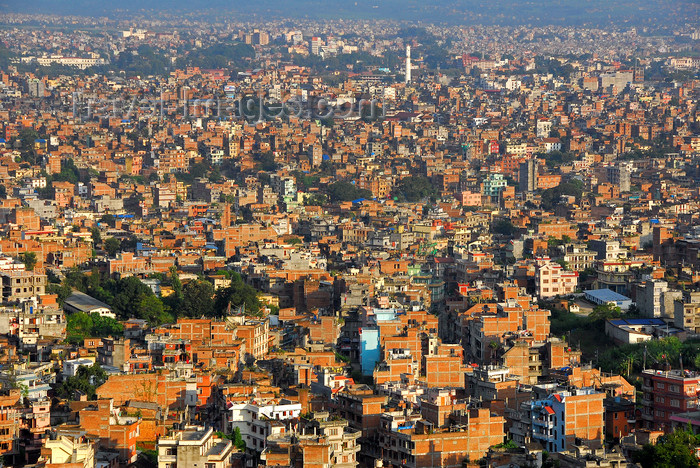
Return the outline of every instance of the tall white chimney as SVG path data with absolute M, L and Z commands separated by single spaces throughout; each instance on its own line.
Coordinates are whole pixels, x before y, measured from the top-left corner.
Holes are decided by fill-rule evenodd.
M 411 50 L 410 45 L 406 45 L 406 64 L 405 83 L 409 83 L 411 80 Z

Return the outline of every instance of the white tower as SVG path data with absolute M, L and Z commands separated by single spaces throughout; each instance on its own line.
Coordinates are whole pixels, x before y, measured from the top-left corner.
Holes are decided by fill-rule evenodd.
M 410 45 L 406 45 L 406 64 L 405 83 L 409 83 L 411 80 L 411 50 Z

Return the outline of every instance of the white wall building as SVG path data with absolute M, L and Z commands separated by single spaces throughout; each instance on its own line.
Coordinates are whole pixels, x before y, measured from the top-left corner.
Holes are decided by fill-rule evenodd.
M 82 366 L 91 367 L 94 363 L 94 359 L 82 358 L 73 359 L 64 361 L 63 366 L 63 372 L 62 372 L 65 377 L 70 377 L 76 375 L 79 367 Z
M 279 423 L 275 424 L 277 422 L 298 418 L 301 412 L 301 404 L 282 399 L 279 404 L 234 403 L 228 402 L 228 418 L 226 422 L 226 432 L 232 432 L 237 426 L 248 448 L 261 452 L 266 446 L 267 436 L 278 431 Z

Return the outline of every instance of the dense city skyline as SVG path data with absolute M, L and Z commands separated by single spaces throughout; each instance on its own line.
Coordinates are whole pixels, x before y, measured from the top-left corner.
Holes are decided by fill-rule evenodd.
M 699 468 L 700 439 L 700 28 L 697 1 L 565 0 L 539 2 L 454 0 L 294 1 L 0 1 L 0 466 L 48 468 L 255 468 L 278 467 L 402 468 L 553 467 Z

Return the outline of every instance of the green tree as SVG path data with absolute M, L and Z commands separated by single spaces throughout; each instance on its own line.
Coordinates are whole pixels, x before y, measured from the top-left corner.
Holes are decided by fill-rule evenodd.
M 66 159 L 61 162 L 61 171 L 53 176 L 53 180 L 58 181 L 62 181 L 66 182 L 77 183 L 81 178 L 80 171 L 77 167 L 72 159 Z
M 104 249 L 110 257 L 114 257 L 119 250 L 121 245 L 119 240 L 113 237 L 109 237 L 104 242 Z
M 34 148 L 35 142 L 40 136 L 36 130 L 32 129 L 24 129 L 19 132 L 20 148 L 21 156 L 23 161 L 27 161 L 36 164 L 36 152 Z
M 508 219 L 501 219 L 494 222 L 492 226 L 492 231 L 495 233 L 510 236 L 512 236 L 518 232 L 518 228 Z
M 124 325 L 120 323 L 116 320 L 110 317 L 101 316 L 99 313 L 93 313 L 89 316 L 92 320 L 91 337 L 106 337 L 113 336 L 115 337 L 124 335 Z
M 655 445 L 646 444 L 641 451 L 634 455 L 634 460 L 644 468 L 698 468 L 699 462 L 694 451 L 695 447 L 700 444 L 700 438 L 687 430 L 676 430 L 675 432 L 661 437 Z
M 93 243 L 94 247 L 95 246 L 99 245 L 102 241 L 100 230 L 95 226 L 91 228 L 91 236 Z
M 411 176 L 402 178 L 394 188 L 393 195 L 410 202 L 416 202 L 429 197 L 433 197 L 437 195 L 437 191 L 429 179 L 423 176 Z
M 99 271 L 97 267 L 93 267 L 89 275 L 86 275 L 86 284 L 88 292 L 97 291 L 101 286 L 101 279 Z
M 145 466 L 152 467 L 158 467 L 158 455 L 157 450 L 151 449 L 147 449 L 137 444 L 137 449 L 140 450 L 139 456 L 143 461 Z
M 130 235 L 130 236 L 121 240 L 119 249 L 122 251 L 134 251 L 136 248 L 139 241 L 138 237 L 134 236 L 135 235 Z
M 246 442 L 243 440 L 240 429 L 237 425 L 233 432 L 233 436 L 232 440 L 233 444 L 238 450 L 243 451 L 246 449 Z
M 104 317 L 97 313 L 93 313 L 89 315 L 83 312 L 75 312 L 67 316 L 66 333 L 67 341 L 77 344 L 81 343 L 85 338 L 96 337 L 122 336 L 124 331 L 124 325 L 115 320 L 110 317 Z
M 549 210 L 553 209 L 559 202 L 562 195 L 570 195 L 580 199 L 583 192 L 583 183 L 579 180 L 574 180 L 567 182 L 562 182 L 559 186 L 544 190 L 541 196 L 541 203 L 543 208 Z
M 37 258 L 36 253 L 32 252 L 24 252 L 22 255 L 21 259 L 25 266 L 26 270 L 31 271 L 33 271 L 37 263 Z
M 322 194 L 312 194 L 305 196 L 303 202 L 304 206 L 324 206 L 327 202 L 327 196 Z
M 76 289 L 83 292 L 87 292 L 86 281 L 86 276 L 81 270 L 76 267 L 73 267 L 64 272 L 64 283 L 71 288 Z
M 213 286 L 210 282 L 202 280 L 196 280 L 188 282 L 182 289 L 183 300 L 178 313 L 189 317 L 212 316 L 214 311 L 214 290 Z
M 116 218 L 111 214 L 104 214 L 99 220 L 100 223 L 104 223 L 111 227 L 114 227 Z
M 682 343 L 677 337 L 669 337 L 640 343 L 611 347 L 600 355 L 599 365 L 605 372 L 618 372 L 623 368 L 631 367 L 630 373 L 640 372 L 646 363 L 646 368 L 657 366 L 667 362 L 680 367 L 680 360 L 682 354 L 683 366 L 688 369 L 700 370 L 700 339 L 689 339 Z
M 115 295 L 111 305 L 117 316 L 126 319 L 133 317 L 135 312 L 139 315 L 136 309 L 145 297 L 154 296 L 151 289 L 137 278 L 133 276 L 130 276 L 113 283 L 111 286 Z M 145 304 L 150 305 L 150 303 Z
M 615 318 L 619 318 L 622 314 L 621 308 L 610 304 L 602 304 L 595 307 L 588 317 L 592 320 L 605 320 Z
M 166 310 L 161 300 L 152 294 L 141 298 L 136 307 L 136 311 L 138 318 L 148 321 L 149 324 L 156 325 L 173 321 L 172 317 Z
M 246 314 L 254 315 L 258 315 L 261 305 L 256 290 L 252 287 L 244 283 L 241 277 L 238 273 L 233 273 L 231 277 L 231 282 L 230 286 L 217 290 L 215 295 L 214 306 L 214 311 L 217 316 L 221 316 L 225 315 L 230 307 L 232 312 L 244 305 Z
M 169 277 L 171 285 L 173 290 L 173 294 L 169 296 L 170 303 L 173 310 L 178 310 L 183 300 L 183 289 L 182 284 L 180 280 L 179 275 L 175 266 L 171 266 L 169 270 Z
M 328 186 L 328 193 L 331 201 L 350 201 L 362 198 L 372 198 L 372 193 L 368 190 L 357 188 L 354 184 L 343 181 L 338 181 Z
M 57 299 L 58 304 L 62 307 L 66 299 L 71 295 L 73 291 L 71 287 L 64 283 L 59 284 L 55 283 L 49 283 L 46 288 L 47 294 L 55 294 L 58 296 Z
M 85 338 L 90 337 L 93 327 L 93 321 L 91 316 L 83 312 L 74 312 L 76 313 L 69 314 L 66 319 L 66 336 L 68 341 L 74 343 L 81 343 Z
M 56 394 L 61 398 L 69 399 L 73 398 L 75 390 L 78 390 L 87 395 L 90 400 L 96 399 L 96 388 L 103 384 L 107 379 L 107 374 L 97 363 L 89 367 L 85 366 L 80 366 L 77 371 L 75 376 L 71 376 L 66 379 L 56 387 Z

